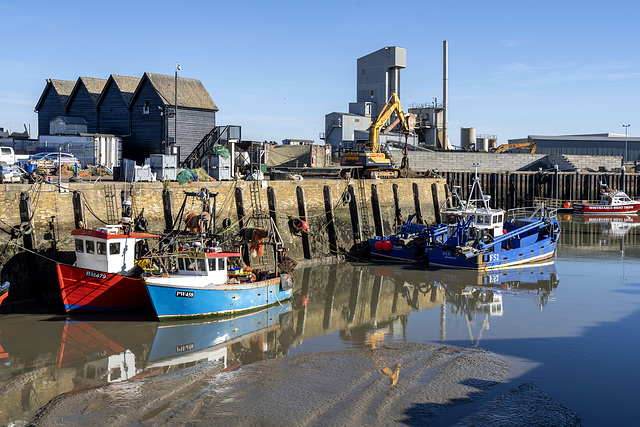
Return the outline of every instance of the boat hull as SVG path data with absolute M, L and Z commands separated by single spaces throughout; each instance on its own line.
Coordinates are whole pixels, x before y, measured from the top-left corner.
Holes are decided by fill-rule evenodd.
M 633 203 L 622 205 L 606 205 L 582 203 L 578 203 L 573 205 L 573 209 L 574 213 L 585 214 L 616 214 L 635 213 L 640 211 L 640 203 Z
M 375 246 L 376 242 L 380 241 L 384 241 L 384 238 L 377 237 L 369 239 L 369 243 L 370 255 L 372 259 L 386 260 L 398 262 L 426 262 L 427 256 L 427 247 L 422 245 L 418 245 L 410 247 L 405 244 L 395 244 L 387 251 L 383 249 L 378 250 Z
M 479 253 L 469 257 L 464 254 L 453 254 L 452 250 L 434 249 L 429 252 L 429 266 L 435 266 L 453 268 L 479 269 L 500 268 L 544 260 L 553 257 L 556 248 L 557 240 L 550 238 L 544 238 L 532 244 L 513 249 L 504 249 L 498 252 L 491 252 Z
M 229 314 L 257 309 L 281 302 L 290 298 L 292 294 L 292 289 L 282 289 L 280 277 L 244 284 L 233 284 L 211 285 L 199 288 L 169 284 L 154 284 L 152 279 L 146 278 L 146 288 L 156 314 L 159 319 L 186 318 L 193 318 Z
M 107 273 L 61 264 L 56 265 L 59 284 L 64 305 L 66 312 L 96 311 L 129 310 L 150 308 L 151 304 L 142 278 L 129 277 L 116 273 Z

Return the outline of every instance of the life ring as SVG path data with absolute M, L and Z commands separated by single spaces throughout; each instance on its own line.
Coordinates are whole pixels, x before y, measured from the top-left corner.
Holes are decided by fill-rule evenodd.
M 308 227 L 307 223 L 299 218 L 295 218 L 292 220 L 293 226 L 294 228 L 298 230 L 306 231 Z
M 225 228 L 225 229 L 230 227 L 231 226 L 231 222 L 230 218 L 224 218 L 222 222 L 222 227 Z
M 343 194 L 342 198 L 344 203 L 347 204 L 351 202 L 351 194 L 347 191 L 346 190 Z
M 25 221 L 21 223 L 19 228 L 21 233 L 26 235 L 30 234 L 33 230 L 33 228 L 30 222 L 26 221 Z

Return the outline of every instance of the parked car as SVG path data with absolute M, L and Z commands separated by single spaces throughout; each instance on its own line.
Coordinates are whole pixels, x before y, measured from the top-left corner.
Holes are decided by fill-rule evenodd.
M 50 152 L 48 153 L 37 153 L 31 156 L 27 164 L 45 164 L 49 162 L 53 162 L 53 167 L 58 167 L 59 160 L 63 165 L 65 164 L 73 166 L 74 165 L 80 167 L 80 162 L 73 154 L 67 153 Z

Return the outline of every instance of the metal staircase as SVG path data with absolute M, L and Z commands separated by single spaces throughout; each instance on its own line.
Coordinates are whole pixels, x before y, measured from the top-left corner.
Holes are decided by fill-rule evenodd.
M 213 146 L 217 145 L 221 145 L 228 148 L 229 143 L 241 142 L 240 126 L 228 125 L 226 126 L 216 126 L 206 135 L 202 139 L 191 153 L 186 158 L 181 164 L 182 167 L 187 167 L 193 169 L 207 166 L 207 160 Z

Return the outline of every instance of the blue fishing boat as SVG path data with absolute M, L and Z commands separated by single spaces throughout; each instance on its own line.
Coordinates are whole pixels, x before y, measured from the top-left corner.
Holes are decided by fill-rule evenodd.
M 290 274 L 280 274 L 276 271 L 254 270 L 234 266 L 230 260 L 239 260 L 242 255 L 238 252 L 224 252 L 214 247 L 200 250 L 184 250 L 172 253 L 164 263 L 175 266 L 175 270 L 164 274 L 144 277 L 146 288 L 158 319 L 189 318 L 229 314 L 256 309 L 281 302 L 292 296 L 292 278 Z
M 536 208 L 522 208 L 512 209 L 505 213 L 502 209 L 489 208 L 490 197 L 483 194 L 476 171 L 476 176 L 466 206 L 459 213 L 449 212 L 446 236 L 443 243 L 428 251 L 428 265 L 455 268 L 481 269 L 498 268 L 544 260 L 554 255 L 560 230 L 556 209 L 547 209 L 543 204 Z

